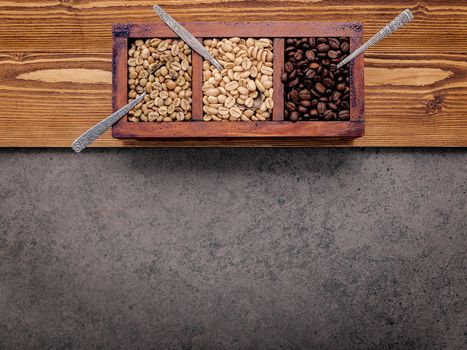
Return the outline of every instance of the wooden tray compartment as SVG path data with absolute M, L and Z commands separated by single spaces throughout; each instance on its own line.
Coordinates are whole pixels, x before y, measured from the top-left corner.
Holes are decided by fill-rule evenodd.
M 283 71 L 284 59 L 284 38 L 291 37 L 350 37 L 350 51 L 361 45 L 363 37 L 362 25 L 358 23 L 308 22 L 259 22 L 237 23 L 211 22 L 191 22 L 182 24 L 199 39 L 207 38 L 242 37 L 267 37 L 273 39 L 273 90 L 274 107 L 271 121 L 247 122 L 205 122 L 201 120 L 203 115 L 202 106 L 202 68 L 203 58 L 193 51 L 192 63 L 193 67 L 192 86 L 192 121 L 184 122 L 129 122 L 126 116 L 112 127 L 112 136 L 118 138 L 183 138 L 280 137 L 346 137 L 353 138 L 363 136 L 364 132 L 364 60 L 362 55 L 350 63 L 350 121 L 305 121 L 293 122 L 284 120 L 284 88 L 280 78 Z M 176 34 L 162 22 L 153 24 L 113 24 L 113 111 L 117 110 L 127 104 L 128 86 L 128 40 L 138 38 L 176 38 Z

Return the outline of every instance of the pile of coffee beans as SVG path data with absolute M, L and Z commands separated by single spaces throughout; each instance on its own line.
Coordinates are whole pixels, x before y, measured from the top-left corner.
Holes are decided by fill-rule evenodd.
M 318 37 L 320 38 L 287 38 L 285 42 L 285 58 L 284 71 L 281 78 L 284 84 L 285 100 L 285 119 L 290 121 L 307 120 L 350 120 L 350 93 L 348 64 L 337 71 L 336 65 L 349 53 L 350 48 L 349 39 L 344 37 L 336 38 Z
M 192 88 L 192 78 L 191 49 L 183 40 L 153 38 L 144 40 L 138 39 L 131 43 L 128 52 L 128 102 L 132 101 L 140 94 L 146 91 L 147 96 L 128 113 L 130 122 L 160 122 L 187 121 L 191 120 Z

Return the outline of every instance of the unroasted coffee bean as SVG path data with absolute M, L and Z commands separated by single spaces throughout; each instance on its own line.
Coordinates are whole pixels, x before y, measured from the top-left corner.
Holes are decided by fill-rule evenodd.
M 349 50 L 349 38 L 331 38 L 319 37 L 317 38 L 286 38 L 284 52 L 285 59 L 284 72 L 281 77 L 284 84 L 284 92 L 286 105 L 284 115 L 286 119 L 294 121 L 299 120 L 349 120 L 349 111 L 350 81 L 348 67 L 337 70 L 337 63 L 347 55 Z

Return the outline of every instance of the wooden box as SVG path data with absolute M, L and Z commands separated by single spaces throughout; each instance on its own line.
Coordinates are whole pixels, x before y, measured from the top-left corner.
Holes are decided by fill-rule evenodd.
M 112 135 L 117 138 L 135 138 L 139 139 L 156 138 L 222 138 L 249 137 L 253 138 L 270 137 L 284 138 L 321 137 L 356 138 L 364 135 L 364 60 L 362 54 L 350 64 L 350 121 L 305 121 L 293 122 L 284 120 L 284 88 L 281 78 L 284 62 L 284 38 L 291 37 L 350 37 L 350 51 L 360 46 L 363 38 L 362 24 L 358 23 L 314 22 L 259 22 L 237 23 L 211 22 L 191 22 L 182 24 L 200 40 L 204 38 L 245 37 L 267 37 L 273 39 L 273 94 L 274 106 L 271 121 L 245 122 L 208 122 L 202 121 L 203 112 L 202 107 L 202 68 L 203 58 L 194 51 L 192 59 L 193 70 L 192 83 L 193 96 L 192 109 L 192 121 L 182 122 L 146 122 L 132 123 L 125 117 L 113 126 Z M 117 110 L 127 104 L 128 86 L 128 73 L 127 60 L 129 38 L 175 38 L 176 34 L 162 22 L 153 24 L 114 24 L 113 29 L 113 111 Z

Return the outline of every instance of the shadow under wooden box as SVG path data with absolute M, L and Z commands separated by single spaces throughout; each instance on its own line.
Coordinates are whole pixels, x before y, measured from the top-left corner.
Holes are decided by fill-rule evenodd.
M 315 137 L 324 138 L 356 138 L 364 135 L 364 59 L 363 54 L 349 64 L 350 82 L 350 119 L 346 121 L 301 121 L 295 122 L 284 120 L 284 86 L 281 80 L 281 76 L 284 70 L 284 53 L 285 39 L 292 37 L 349 37 L 351 52 L 362 44 L 363 34 L 362 24 L 349 22 L 249 22 L 237 23 L 215 22 L 191 22 L 182 24 L 201 41 L 205 38 L 223 38 L 236 37 L 269 38 L 273 40 L 273 98 L 274 106 L 271 121 L 207 122 L 203 121 L 203 93 L 202 89 L 203 79 L 203 57 L 192 51 L 192 120 L 180 122 L 130 122 L 126 116 L 112 127 L 112 137 L 126 139 L 130 138 L 137 139 L 191 138 L 201 139 L 206 138 L 286 138 L 295 139 Z M 153 24 L 113 24 L 113 110 L 116 111 L 128 103 L 128 58 L 129 40 L 152 38 L 177 38 L 176 34 L 162 22 Z

